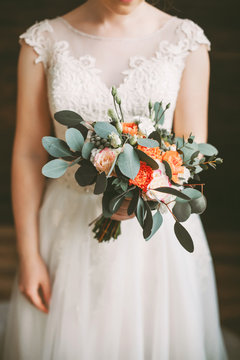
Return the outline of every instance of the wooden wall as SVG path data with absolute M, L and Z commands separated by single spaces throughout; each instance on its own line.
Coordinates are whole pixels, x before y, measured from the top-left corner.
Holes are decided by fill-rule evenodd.
M 174 6 L 169 12 L 180 17 L 192 19 L 204 28 L 206 34 L 212 43 L 211 60 L 211 76 L 209 118 L 209 140 L 219 148 L 220 154 L 224 159 L 224 166 L 218 168 L 217 172 L 211 171 L 204 178 L 207 183 L 205 190 L 208 200 L 208 208 L 203 217 L 204 224 L 209 236 L 209 241 L 214 259 L 218 284 L 222 319 L 225 324 L 240 332 L 240 292 L 239 288 L 240 272 L 240 240 L 238 200 L 239 199 L 237 186 L 239 178 L 238 152 L 240 129 L 239 109 L 240 97 L 240 49 L 239 0 L 231 0 L 227 2 L 222 0 L 173 0 Z M 19 48 L 17 36 L 36 21 L 57 16 L 79 5 L 82 1 L 70 0 L 20 0 L 1 0 L 0 7 L 0 128 L 1 137 L 0 142 L 1 163 L 0 170 L 1 185 L 0 190 L 0 273 L 2 277 L 0 284 L 0 298 L 4 299 L 8 298 L 16 263 L 16 259 L 14 251 L 14 233 L 12 229 L 13 223 L 10 198 L 10 172 L 11 152 L 15 123 L 16 77 L 16 67 Z

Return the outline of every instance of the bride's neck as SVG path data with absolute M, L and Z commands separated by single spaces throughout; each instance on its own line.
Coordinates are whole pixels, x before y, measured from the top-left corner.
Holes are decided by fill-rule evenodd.
M 145 16 L 146 20 L 146 11 L 148 11 L 148 4 L 144 1 L 140 2 L 137 6 L 128 12 L 123 13 L 121 5 L 114 7 L 116 8 L 111 8 L 104 4 L 104 2 L 97 0 L 88 0 L 82 7 L 82 15 L 86 14 L 88 19 L 91 19 L 92 23 L 97 24 L 103 27 L 118 27 L 123 28 L 129 25 L 133 26 L 135 22 L 138 26 Z

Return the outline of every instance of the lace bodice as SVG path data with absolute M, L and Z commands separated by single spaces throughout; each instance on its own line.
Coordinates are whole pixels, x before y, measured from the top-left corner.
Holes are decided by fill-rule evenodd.
M 171 129 L 176 102 L 181 78 L 189 52 L 196 50 L 200 44 L 205 44 L 210 51 L 210 43 L 203 31 L 197 24 L 190 20 L 176 17 L 171 17 L 164 26 L 152 34 L 138 38 L 112 38 L 97 36 L 85 33 L 74 28 L 62 16 L 37 22 L 20 35 L 20 44 L 24 41 L 33 48 L 38 55 L 34 63 L 43 62 L 47 80 L 49 105 L 52 118 L 56 111 L 67 109 L 80 113 L 85 120 L 107 121 L 107 110 L 112 107 L 111 85 L 115 85 L 122 100 L 122 106 L 126 121 L 128 117 L 141 114 L 148 115 L 148 101 L 163 101 L 164 105 L 171 102 L 171 106 L 166 115 L 164 127 Z M 64 136 L 65 128 L 53 120 L 56 134 L 59 138 Z

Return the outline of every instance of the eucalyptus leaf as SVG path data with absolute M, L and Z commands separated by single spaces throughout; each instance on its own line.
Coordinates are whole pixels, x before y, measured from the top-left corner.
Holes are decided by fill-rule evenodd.
M 139 223 L 143 229 L 144 224 L 145 210 L 144 203 L 143 199 L 139 195 L 137 206 L 135 212 L 135 214 Z
M 191 207 L 189 203 L 187 202 L 176 202 L 172 210 L 173 213 L 177 218 L 179 222 L 183 222 L 187 220 L 190 217 L 191 213 Z
M 172 171 L 170 166 L 168 162 L 164 160 L 162 161 L 165 166 L 166 175 L 167 175 L 170 181 L 172 178 Z
M 144 152 L 139 149 L 135 148 L 135 150 L 137 153 L 140 160 L 146 162 L 147 166 L 148 165 L 154 170 L 158 169 L 159 167 L 158 163 L 151 157 Z
M 82 186 L 92 185 L 96 180 L 97 175 L 98 173 L 94 166 L 89 162 L 90 163 L 80 166 L 78 169 L 75 174 L 75 178 L 79 185 Z
M 73 111 L 67 110 L 61 110 L 63 111 L 56 112 L 54 115 L 55 120 L 61 124 L 67 126 L 73 126 L 77 125 L 81 122 L 84 121 L 82 117 L 80 115 Z
M 120 154 L 118 158 L 118 162 L 117 162 L 119 169 L 123 175 L 124 175 L 131 179 L 134 179 L 137 175 L 139 171 L 140 167 L 140 162 L 137 154 L 134 150 L 134 149 L 131 145 L 126 143 L 124 146 L 124 150 Z
M 46 136 L 42 138 L 42 144 L 45 149 L 51 156 L 58 157 L 65 157 L 70 156 L 71 158 L 73 154 L 70 150 L 67 144 L 62 140 L 55 137 L 50 136 Z
M 84 138 L 80 131 L 74 128 L 70 128 L 65 132 L 66 141 L 70 148 L 75 151 L 81 151 L 82 147 L 84 143 Z
M 113 214 L 114 213 L 110 212 L 109 208 L 109 204 L 111 197 L 111 193 L 109 191 L 105 191 L 102 198 L 102 208 L 103 216 L 107 218 L 111 217 Z
M 159 147 L 159 145 L 158 141 L 152 139 L 146 138 L 139 138 L 137 142 L 138 142 L 138 144 L 145 147 L 152 148 Z
M 203 194 L 201 197 L 193 199 L 188 203 L 190 204 L 192 213 L 201 214 L 204 212 L 207 206 L 207 201 L 205 196 Z
M 133 191 L 133 196 L 129 204 L 127 211 L 128 215 L 130 215 L 134 213 L 136 209 L 138 201 L 139 195 L 140 197 L 139 190 L 137 189 L 135 189 L 134 193 Z
M 89 159 L 91 152 L 91 151 L 94 147 L 94 144 L 90 142 L 84 142 L 82 149 L 82 157 L 85 159 Z
M 101 172 L 103 173 L 98 174 L 96 180 L 96 182 L 94 190 L 94 194 L 98 195 L 99 194 L 103 193 L 106 189 L 107 185 L 107 178 L 105 172 Z
M 188 196 L 182 191 L 176 190 L 175 188 L 169 187 L 158 187 L 160 188 L 155 188 L 154 191 L 156 191 L 170 194 L 176 196 L 185 200 L 190 200 L 192 199 Z
M 109 134 L 110 135 L 113 132 L 118 135 L 118 132 L 115 126 L 111 125 L 109 122 L 105 122 L 99 121 L 100 122 L 96 122 L 94 126 L 94 131 L 95 129 L 96 134 L 102 138 L 107 139 Z
M 158 124 L 163 125 L 164 121 L 164 111 L 162 105 L 162 103 L 156 102 L 155 101 L 154 107 L 155 119 L 154 119 L 156 124 Z
M 178 222 L 176 220 L 174 227 L 174 231 L 177 238 L 180 243 L 185 249 L 186 250 L 191 253 L 194 251 L 194 245 L 191 237 L 187 230 Z
M 109 211 L 113 213 L 117 212 L 121 205 L 124 199 L 124 196 L 120 196 L 122 197 L 117 197 L 110 200 L 109 205 Z
M 180 192 L 188 197 L 188 199 L 186 199 L 182 197 L 178 196 L 176 199 L 177 202 L 188 202 L 189 200 L 201 198 L 202 194 L 199 190 L 191 188 L 192 187 L 187 187 Z
M 163 218 L 160 212 L 159 211 L 158 209 L 155 214 L 153 216 L 153 224 L 152 228 L 151 233 L 145 240 L 147 241 L 151 239 L 151 238 L 157 231 L 161 226 L 163 222 Z
M 50 161 L 42 167 L 42 174 L 47 177 L 52 178 L 58 178 L 62 176 L 66 171 L 69 165 L 67 162 L 61 159 L 55 159 Z
M 161 142 L 161 137 L 158 131 L 154 131 L 147 137 L 150 139 L 156 140 L 159 144 L 160 146 Z
M 150 236 L 153 224 L 153 219 L 151 210 L 146 200 L 144 203 L 146 214 L 144 221 L 143 232 L 144 239 L 148 238 Z
M 201 154 L 208 156 L 218 155 L 216 154 L 218 154 L 218 150 L 212 145 L 207 143 L 200 143 L 199 145 L 198 143 L 198 148 Z

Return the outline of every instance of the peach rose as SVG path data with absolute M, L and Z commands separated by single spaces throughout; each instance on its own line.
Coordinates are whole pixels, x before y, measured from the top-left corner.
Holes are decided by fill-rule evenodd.
M 109 148 L 104 148 L 104 149 L 98 152 L 95 156 L 93 162 L 93 164 L 100 173 L 104 171 L 107 175 L 114 161 L 116 156 L 116 152 Z
M 181 157 L 179 153 L 176 151 L 171 151 L 171 150 L 165 152 L 162 157 L 162 160 L 164 160 L 168 162 L 171 168 L 172 172 L 172 179 L 175 183 L 179 183 L 178 174 L 183 174 L 184 172 L 184 168 L 182 165 L 183 162 Z

